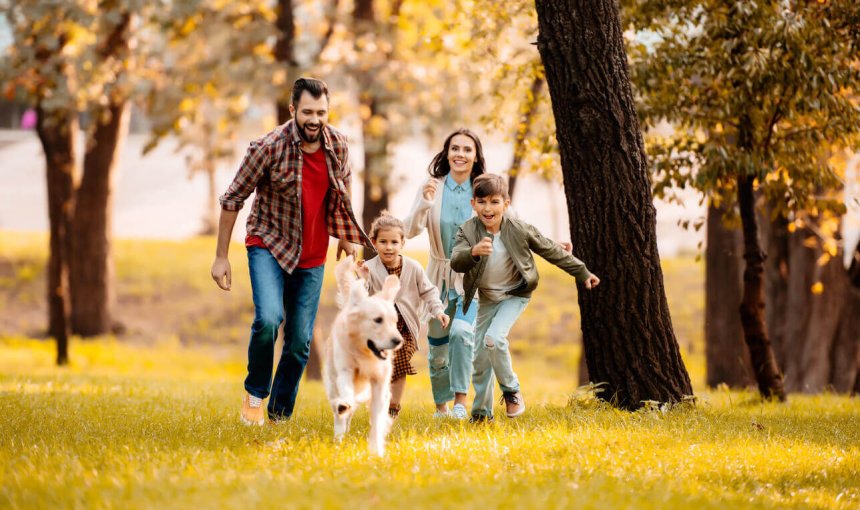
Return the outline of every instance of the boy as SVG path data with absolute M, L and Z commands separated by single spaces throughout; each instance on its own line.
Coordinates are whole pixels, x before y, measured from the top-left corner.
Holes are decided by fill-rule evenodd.
M 473 381 L 478 381 L 472 415 L 473 421 L 492 421 L 492 378 L 485 375 L 491 369 L 498 379 L 506 406 L 506 415 L 511 418 L 521 415 L 525 410 L 519 382 L 512 366 L 507 336 L 514 323 L 524 310 L 538 282 L 538 275 L 532 251 L 569 273 L 590 290 L 599 284 L 599 278 L 589 272 L 584 263 L 574 257 L 555 242 L 545 237 L 533 226 L 520 220 L 505 217 L 504 212 L 510 204 L 507 182 L 497 174 L 483 174 L 474 180 L 472 206 L 477 215 L 460 226 L 452 253 L 451 266 L 454 271 L 464 273 L 464 313 L 468 308 L 476 293 L 480 296 L 476 326 Z

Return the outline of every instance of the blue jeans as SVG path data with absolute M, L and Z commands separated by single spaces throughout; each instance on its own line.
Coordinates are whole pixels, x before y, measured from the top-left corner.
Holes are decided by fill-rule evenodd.
M 310 353 L 310 345 L 323 281 L 324 265 L 308 269 L 297 268 L 290 274 L 283 270 L 277 261 L 267 249 L 258 247 L 248 247 L 249 268 L 255 311 L 248 352 L 248 373 L 244 385 L 247 393 L 260 398 L 271 397 L 268 404 L 268 412 L 271 419 L 282 419 L 290 417 L 293 412 L 299 383 Z M 282 353 L 272 382 L 274 349 L 279 327 L 284 322 L 284 344 Z
M 493 376 L 495 375 L 503 392 L 518 392 L 521 387 L 512 366 L 512 360 L 509 348 L 508 334 L 516 321 L 523 312 L 529 302 L 528 298 L 511 296 L 497 303 L 482 301 L 478 307 L 475 341 L 474 368 L 473 381 L 476 393 L 471 415 L 492 416 L 493 396 Z
M 477 311 L 477 306 L 471 306 L 469 312 L 464 314 L 462 308 L 463 297 L 451 291 L 445 314 L 452 318 L 448 328 L 443 328 L 437 319 L 430 320 L 428 331 L 429 352 L 428 357 L 432 392 L 435 404 L 442 404 L 454 399 L 454 393 L 468 393 L 472 371 L 474 328 Z

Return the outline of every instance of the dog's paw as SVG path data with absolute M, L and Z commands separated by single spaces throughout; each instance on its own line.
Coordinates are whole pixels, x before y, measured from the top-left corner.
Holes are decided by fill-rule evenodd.
M 351 408 L 352 407 L 349 403 L 345 402 L 339 402 L 336 407 L 337 413 L 342 416 L 343 415 L 347 413 Z

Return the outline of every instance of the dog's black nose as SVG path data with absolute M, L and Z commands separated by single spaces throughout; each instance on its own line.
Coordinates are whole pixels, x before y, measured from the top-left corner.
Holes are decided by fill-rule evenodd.
M 392 337 L 391 341 L 394 346 L 401 345 L 399 344 L 403 343 L 403 339 L 400 337 Z

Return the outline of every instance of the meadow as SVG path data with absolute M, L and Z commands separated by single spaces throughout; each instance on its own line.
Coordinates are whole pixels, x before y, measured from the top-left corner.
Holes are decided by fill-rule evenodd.
M 542 285 L 522 322 L 514 329 L 515 360 L 529 408 L 525 416 L 509 421 L 497 406 L 495 423 L 483 426 L 433 418 L 423 349 L 414 359 L 420 373 L 408 381 L 404 409 L 393 426 L 386 458 L 378 459 L 367 452 L 367 412 L 360 410 L 343 445 L 332 443 L 332 418 L 319 381 L 303 381 L 295 417 L 287 423 L 250 428 L 239 424 L 238 415 L 244 369 L 244 344 L 252 311 L 242 248 L 233 246 L 234 291 L 218 292 L 207 275 L 214 241 L 203 238 L 183 242 L 117 241 L 117 334 L 93 340 L 72 339 L 70 367 L 54 367 L 54 344 L 40 339 L 44 318 L 44 235 L 0 233 L 0 508 L 228 508 L 239 507 L 336 508 L 445 507 L 536 508 L 857 508 L 860 500 L 860 401 L 839 395 L 792 396 L 787 404 L 763 402 L 752 392 L 703 388 L 701 266 L 689 256 L 665 261 L 666 286 L 676 330 L 697 394 L 697 403 L 668 408 L 650 407 L 634 413 L 619 411 L 595 399 L 589 387 L 577 387 L 578 331 L 575 290 L 566 277 L 542 265 Z M 333 307 L 333 296 L 326 290 L 323 307 Z

